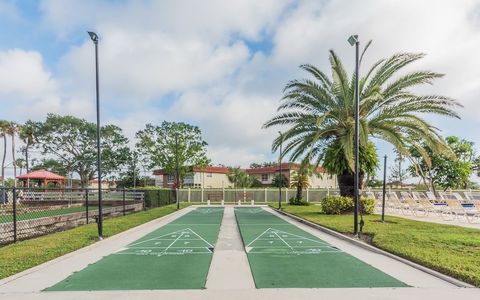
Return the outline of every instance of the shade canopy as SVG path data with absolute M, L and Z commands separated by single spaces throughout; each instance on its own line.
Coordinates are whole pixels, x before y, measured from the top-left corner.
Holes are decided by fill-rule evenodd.
M 50 180 L 63 181 L 66 179 L 65 177 L 43 169 L 41 170 L 33 171 L 29 173 L 19 176 L 17 176 L 17 179 L 22 180 L 28 180 L 26 179 L 35 180 Z

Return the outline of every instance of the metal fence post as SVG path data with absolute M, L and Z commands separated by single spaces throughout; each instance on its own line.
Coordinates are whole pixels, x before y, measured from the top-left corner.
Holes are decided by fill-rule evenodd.
M 126 192 L 124 187 L 123 192 L 122 202 L 123 208 L 123 215 L 124 217 L 126 213 L 125 200 Z
M 16 193 L 16 189 L 14 186 L 13 191 L 13 197 L 12 195 L 13 203 L 13 223 L 14 239 L 14 243 L 16 243 L 17 239 L 17 206 L 16 199 L 17 201 Z
M 85 191 L 85 198 L 86 214 L 86 224 L 90 223 L 89 222 L 89 194 L 88 187 Z

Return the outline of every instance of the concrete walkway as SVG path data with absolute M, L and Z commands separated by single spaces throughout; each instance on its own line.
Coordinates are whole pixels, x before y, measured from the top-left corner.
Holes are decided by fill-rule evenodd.
M 233 214 L 233 208 L 227 206 L 207 281 L 207 288 L 203 290 L 175 290 L 129 291 L 73 292 L 40 292 L 44 289 L 65 278 L 73 272 L 77 271 L 134 241 L 139 237 L 160 227 L 188 212 L 193 208 L 188 208 L 140 226 L 54 260 L 0 281 L 0 299 L 60 299 L 64 300 L 75 299 L 163 299 L 272 299 L 278 300 L 287 299 L 422 299 L 480 299 L 480 289 L 472 288 L 458 288 L 449 283 L 383 255 L 366 250 L 350 243 L 307 226 L 284 216 L 278 215 L 291 223 L 383 271 L 414 287 L 402 288 L 300 289 L 255 289 L 246 257 Z
M 244 247 L 240 235 L 236 222 L 233 205 L 225 207 L 223 219 L 220 229 L 219 237 L 216 245 L 207 279 L 206 288 L 209 289 L 232 290 L 243 289 L 255 289 L 255 286 Z

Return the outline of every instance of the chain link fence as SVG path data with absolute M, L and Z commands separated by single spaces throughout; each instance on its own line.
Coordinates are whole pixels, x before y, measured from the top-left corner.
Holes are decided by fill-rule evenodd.
M 0 244 L 6 244 L 75 227 L 97 221 L 98 215 L 98 189 L 51 189 L 19 188 L 0 188 Z M 144 192 L 128 190 L 102 190 L 102 214 L 104 218 L 127 214 L 143 210 L 145 206 Z

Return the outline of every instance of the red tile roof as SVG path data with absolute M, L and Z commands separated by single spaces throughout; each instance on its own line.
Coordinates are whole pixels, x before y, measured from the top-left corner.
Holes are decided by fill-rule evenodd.
M 37 179 L 56 180 L 65 180 L 65 177 L 48 171 L 43 169 L 41 170 L 34 171 L 20 176 L 17 176 L 17 179 L 23 180 L 30 179 Z
M 277 163 L 277 165 L 265 167 L 247 169 L 246 172 L 251 175 L 256 174 L 268 174 L 275 173 L 280 171 L 279 165 Z M 282 171 L 298 170 L 300 168 L 300 164 L 292 163 L 282 163 L 281 168 L 282 166 Z M 317 172 L 321 173 L 325 173 L 327 171 L 322 167 L 317 167 Z
M 196 172 L 212 173 L 227 174 L 229 173 L 229 168 L 227 167 L 219 167 L 211 166 L 207 166 L 205 167 L 193 167 L 193 171 Z M 153 175 L 163 175 L 167 174 L 164 169 L 153 170 Z

